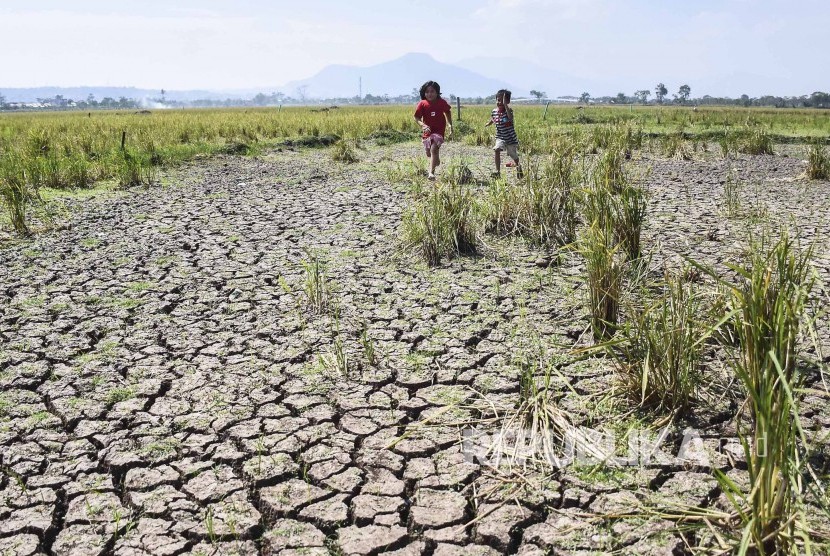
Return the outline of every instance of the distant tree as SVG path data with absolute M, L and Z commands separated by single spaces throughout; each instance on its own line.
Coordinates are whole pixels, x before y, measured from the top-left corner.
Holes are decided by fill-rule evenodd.
M 655 90 L 655 94 L 658 104 L 662 104 L 665 97 L 668 93 L 668 90 L 665 85 L 661 82 L 656 85 Z
M 690 98 L 691 89 L 689 85 L 685 84 L 679 87 L 679 91 L 675 97 L 681 104 L 685 104 L 685 102 Z
M 650 90 L 639 90 L 634 93 L 634 96 L 643 104 L 647 104 L 648 98 L 648 97 L 651 93 Z
M 545 92 L 541 91 L 533 90 L 530 91 L 531 96 L 535 97 L 537 101 L 540 101 L 547 96 Z
M 86 102 L 88 106 L 93 107 L 98 105 L 98 103 L 95 98 L 94 94 L 90 93 L 87 97 Z
M 747 107 L 751 106 L 751 100 L 749 96 L 745 94 L 741 95 L 740 100 L 743 106 Z
M 295 91 L 298 99 L 299 99 L 300 103 L 305 103 L 307 96 L 308 87 L 307 85 L 304 85 L 297 87 Z
M 5 97 L 0 92 L 0 109 L 2 109 L 5 107 L 6 101 Z
M 589 93 L 588 92 L 584 92 L 580 95 L 579 99 L 581 103 L 586 104 L 588 103 L 591 97 Z
M 810 94 L 809 102 L 812 107 L 823 108 L 830 108 L 830 94 L 825 92 L 817 91 Z
M 627 97 L 624 93 L 620 92 L 621 93 L 618 93 L 614 99 L 615 104 L 623 104 L 627 103 Z
M 162 103 L 165 103 L 165 96 L 166 92 L 165 89 L 162 88 L 160 91 L 161 97 L 161 99 L 160 99 Z

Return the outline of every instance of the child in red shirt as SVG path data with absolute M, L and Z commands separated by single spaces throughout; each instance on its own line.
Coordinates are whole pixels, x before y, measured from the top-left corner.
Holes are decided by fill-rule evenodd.
M 420 89 L 421 100 L 417 105 L 414 116 L 416 122 L 421 126 L 423 143 L 427 156 L 430 160 L 428 179 L 435 180 L 435 169 L 440 163 L 439 151 L 444 139 L 445 131 L 448 125 L 451 133 L 452 127 L 451 107 L 440 95 L 440 85 L 433 81 L 427 81 Z

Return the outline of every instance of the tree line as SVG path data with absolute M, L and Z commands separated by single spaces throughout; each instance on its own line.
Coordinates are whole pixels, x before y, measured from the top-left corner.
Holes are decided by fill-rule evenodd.
M 189 101 L 178 101 L 165 98 L 165 90 L 156 98 L 140 100 L 123 97 L 116 99 L 109 97 L 98 100 L 91 93 L 86 99 L 80 100 L 65 98 L 61 95 L 49 98 L 38 98 L 36 103 L 25 103 L 7 102 L 0 91 L 0 110 L 31 109 L 138 109 L 144 107 L 161 107 L 174 108 L 197 107 L 260 107 L 299 104 L 406 104 L 417 101 L 420 97 L 416 88 L 409 93 L 395 96 L 366 94 L 359 96 L 316 99 L 308 98 L 304 89 L 300 88 L 294 97 L 281 92 L 260 93 L 249 99 L 229 98 L 221 100 L 213 99 L 200 99 Z M 621 92 L 614 96 L 592 96 L 587 91 L 578 96 L 562 96 L 559 100 L 592 104 L 641 104 L 718 105 L 752 107 L 801 108 L 830 108 L 830 93 L 819 91 L 800 96 L 785 96 L 765 95 L 758 97 L 743 95 L 739 98 L 704 96 L 697 98 L 691 97 L 691 87 L 687 84 L 681 85 L 676 93 L 670 95 L 664 83 L 658 83 L 654 89 L 654 100 L 650 99 L 653 92 L 649 89 L 636 90 L 631 96 Z M 487 96 L 459 97 L 466 104 L 491 104 L 495 102 L 495 94 Z M 546 102 L 548 98 L 545 92 L 532 89 L 531 95 L 536 102 Z M 458 97 L 450 93 L 447 98 L 454 103 Z
M 707 95 L 697 98 L 692 98 L 690 85 L 686 84 L 680 86 L 677 93 L 673 94 L 671 98 L 668 97 L 669 92 L 664 83 L 658 83 L 654 90 L 654 101 L 648 101 L 652 91 L 648 89 L 636 90 L 631 97 L 622 92 L 614 96 L 593 97 L 587 92 L 582 93 L 578 98 L 581 103 L 632 104 L 680 104 L 742 106 L 746 107 L 757 106 L 783 108 L 830 108 L 830 94 L 818 90 L 809 95 L 795 96 L 785 96 L 765 95 L 758 97 L 750 97 L 745 94 L 738 98 L 724 97 L 718 97 Z

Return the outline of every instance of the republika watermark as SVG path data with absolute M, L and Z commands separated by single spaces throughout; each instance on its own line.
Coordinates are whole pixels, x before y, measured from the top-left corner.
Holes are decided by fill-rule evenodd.
M 696 429 L 685 429 L 679 443 L 668 443 L 669 431 L 668 426 L 660 431 L 632 429 L 623 437 L 610 431 L 585 427 L 574 427 L 557 435 L 550 433 L 546 436 L 524 429 L 490 432 L 469 427 L 463 430 L 462 450 L 466 461 L 480 463 L 494 467 L 543 463 L 555 468 L 604 465 L 614 467 L 680 466 L 711 467 L 713 456 L 742 457 L 745 449 L 739 438 L 732 437 L 704 439 Z M 760 442 L 757 448 L 762 450 L 766 447 Z

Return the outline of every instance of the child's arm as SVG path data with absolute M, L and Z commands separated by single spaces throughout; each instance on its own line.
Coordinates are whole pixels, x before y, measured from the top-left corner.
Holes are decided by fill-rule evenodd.
M 420 111 L 421 110 L 417 110 L 414 115 L 414 119 L 419 126 L 420 126 L 423 131 L 428 133 L 431 132 L 430 127 L 425 124 L 423 120 L 423 116 Z
M 423 119 L 419 118 L 417 116 L 414 118 L 417 124 L 425 131 L 427 131 L 428 126 L 423 122 Z

